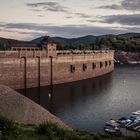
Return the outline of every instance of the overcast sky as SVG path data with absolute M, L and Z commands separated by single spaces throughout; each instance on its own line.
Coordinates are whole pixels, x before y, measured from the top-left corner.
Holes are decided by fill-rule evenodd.
M 12 38 L 16 39 L 29 40 L 40 36 L 47 35 L 51 36 L 72 37 L 77 37 L 87 35 L 95 35 L 112 34 L 116 34 L 130 32 L 140 32 L 140 0 L 0 0 L 0 37 Z

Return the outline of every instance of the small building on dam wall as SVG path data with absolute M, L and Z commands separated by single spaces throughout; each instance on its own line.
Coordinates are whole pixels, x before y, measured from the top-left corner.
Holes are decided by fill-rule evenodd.
M 25 45 L 17 45 L 11 46 L 11 50 L 4 51 L 0 51 L 0 84 L 2 84 L 10 87 L 16 89 L 30 88 L 32 87 L 45 86 L 53 84 L 57 84 L 75 81 L 99 76 L 105 74 L 106 74 L 114 70 L 114 51 L 109 50 L 95 51 L 82 51 L 78 50 L 72 51 L 60 51 L 56 49 L 56 45 L 53 41 L 48 38 L 50 37 L 45 37 L 43 38 L 40 44 L 31 44 L 27 46 Z

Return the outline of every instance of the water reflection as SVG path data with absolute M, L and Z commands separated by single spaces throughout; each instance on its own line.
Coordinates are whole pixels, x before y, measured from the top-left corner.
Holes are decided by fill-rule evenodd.
M 112 73 L 96 78 L 89 79 L 87 80 L 58 85 L 38 88 L 28 89 L 26 92 L 26 96 L 50 111 L 51 112 L 73 127 L 85 130 L 94 131 L 102 131 L 103 126 L 106 121 L 111 118 L 115 118 L 116 119 L 133 111 L 139 109 L 140 103 L 140 97 L 139 93 L 140 89 L 139 80 L 140 82 L 140 75 L 139 66 L 123 66 L 115 68 L 117 69 Z M 23 93 L 25 91 L 19 91 Z

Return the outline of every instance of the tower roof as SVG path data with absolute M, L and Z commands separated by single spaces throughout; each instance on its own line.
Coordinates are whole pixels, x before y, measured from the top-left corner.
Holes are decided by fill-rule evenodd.
M 41 40 L 40 43 L 44 45 L 47 45 L 49 43 L 54 43 L 53 39 L 52 38 L 48 36 L 44 36 Z

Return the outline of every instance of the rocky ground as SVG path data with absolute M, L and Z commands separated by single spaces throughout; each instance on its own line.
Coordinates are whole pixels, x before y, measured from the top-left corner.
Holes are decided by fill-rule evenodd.
M 140 53 L 129 52 L 117 51 L 119 52 L 115 52 L 115 60 L 118 60 L 123 63 L 129 64 L 133 64 L 134 63 L 135 64 L 140 63 Z

